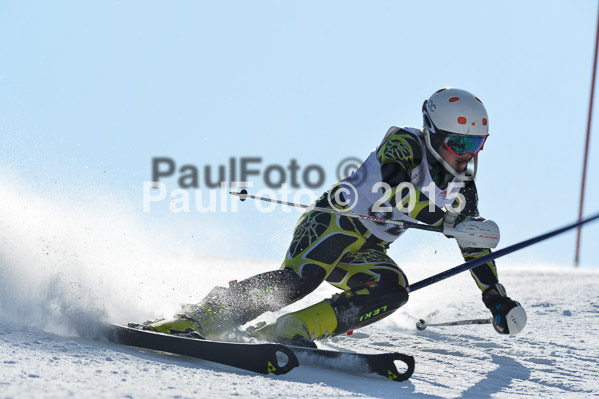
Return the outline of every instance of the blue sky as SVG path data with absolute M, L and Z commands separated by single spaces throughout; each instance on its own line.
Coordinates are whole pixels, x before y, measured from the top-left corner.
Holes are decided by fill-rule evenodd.
M 558 1 L 500 2 L 418 2 L 276 1 L 176 2 L 136 1 L 56 2 L 5 1 L 0 4 L 0 165 L 14 169 L 22 180 L 14 183 L 34 186 L 41 196 L 57 193 L 85 201 L 108 200 L 132 204 L 141 224 L 171 231 L 199 253 L 282 259 L 298 214 L 282 211 L 265 215 L 244 204 L 238 213 L 170 213 L 163 204 L 148 214 L 142 213 L 142 182 L 150 180 L 152 157 L 171 156 L 178 164 L 218 167 L 233 157 L 261 156 L 264 166 L 296 159 L 299 165 L 320 164 L 327 172 L 327 181 L 318 194 L 335 181 L 335 165 L 348 155 L 365 159 L 391 125 L 421 127 L 421 103 L 440 87 L 453 86 L 471 91 L 481 98 L 488 109 L 491 135 L 480 157 L 478 184 L 481 216 L 497 221 L 502 231 L 502 247 L 573 221 L 577 216 L 597 14 L 596 1 L 568 3 Z M 444 238 L 412 231 L 391 247 L 391 255 L 397 260 L 431 255 L 449 267 L 459 261 L 458 251 Z M 574 232 L 509 256 L 504 263 L 572 265 L 575 236 Z M 599 141 L 594 127 L 591 143 L 585 214 L 599 212 Z M 581 266 L 599 267 L 594 244 L 599 236 L 599 223 L 584 230 Z M 165 181 L 171 189 L 177 188 L 175 178 Z M 198 243 L 201 239 L 212 243 L 209 249 Z

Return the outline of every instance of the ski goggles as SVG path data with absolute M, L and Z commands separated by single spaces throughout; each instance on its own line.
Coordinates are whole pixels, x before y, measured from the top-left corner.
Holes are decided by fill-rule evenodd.
M 455 135 L 451 135 L 444 140 L 444 144 L 447 150 L 451 152 L 454 155 L 470 154 L 475 155 L 483 149 L 486 140 L 488 136 L 471 136 Z

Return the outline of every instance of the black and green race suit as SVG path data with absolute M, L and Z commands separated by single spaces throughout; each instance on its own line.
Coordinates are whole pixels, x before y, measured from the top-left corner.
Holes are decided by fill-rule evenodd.
M 238 325 L 243 324 L 265 312 L 277 310 L 304 297 L 325 281 L 343 291 L 326 301 L 331 305 L 337 320 L 333 331 L 327 331 L 327 335 L 336 335 L 374 322 L 390 314 L 408 301 L 408 281 L 406 275 L 387 253 L 388 246 L 405 231 L 393 225 L 383 224 L 315 210 L 311 210 L 302 215 L 295 228 L 292 240 L 280 270 L 260 274 L 239 282 L 224 290 L 212 293 L 204 300 L 204 307 L 212 301 L 217 301 L 219 309 L 226 309 L 228 321 Z M 462 181 L 446 171 L 428 151 L 417 129 L 392 127 L 380 144 L 354 174 L 336 184 L 316 201 L 316 207 L 341 208 L 353 206 L 352 211 L 436 225 L 443 223 L 445 212 L 439 205 L 459 207 L 459 219 L 479 216 L 476 186 L 473 181 Z M 498 282 L 494 261 L 471 270 L 472 275 L 481 291 Z M 460 248 L 466 261 L 490 253 L 487 249 Z M 386 205 L 389 213 L 382 215 L 372 206 L 384 196 L 380 204 Z M 350 183 L 354 190 L 343 190 Z M 376 183 L 384 189 L 372 189 Z M 413 189 L 407 189 L 405 183 L 411 183 Z M 423 191 L 434 197 L 433 201 Z M 411 200 L 413 207 L 407 207 Z

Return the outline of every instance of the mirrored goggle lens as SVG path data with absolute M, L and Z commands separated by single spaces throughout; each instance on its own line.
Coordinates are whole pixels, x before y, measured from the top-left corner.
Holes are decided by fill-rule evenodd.
M 469 153 L 476 154 L 483 149 L 484 144 L 488 136 L 450 136 L 445 140 L 445 144 L 449 150 L 457 154 Z

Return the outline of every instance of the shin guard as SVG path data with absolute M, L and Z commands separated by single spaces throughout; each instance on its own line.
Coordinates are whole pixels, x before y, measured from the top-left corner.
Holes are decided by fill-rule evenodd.
M 338 326 L 333 335 L 343 334 L 347 332 L 373 323 L 391 314 L 406 303 L 408 299 L 408 293 L 404 286 L 392 284 L 382 284 L 375 282 L 370 282 L 338 294 L 327 300 L 331 305 L 336 315 Z

